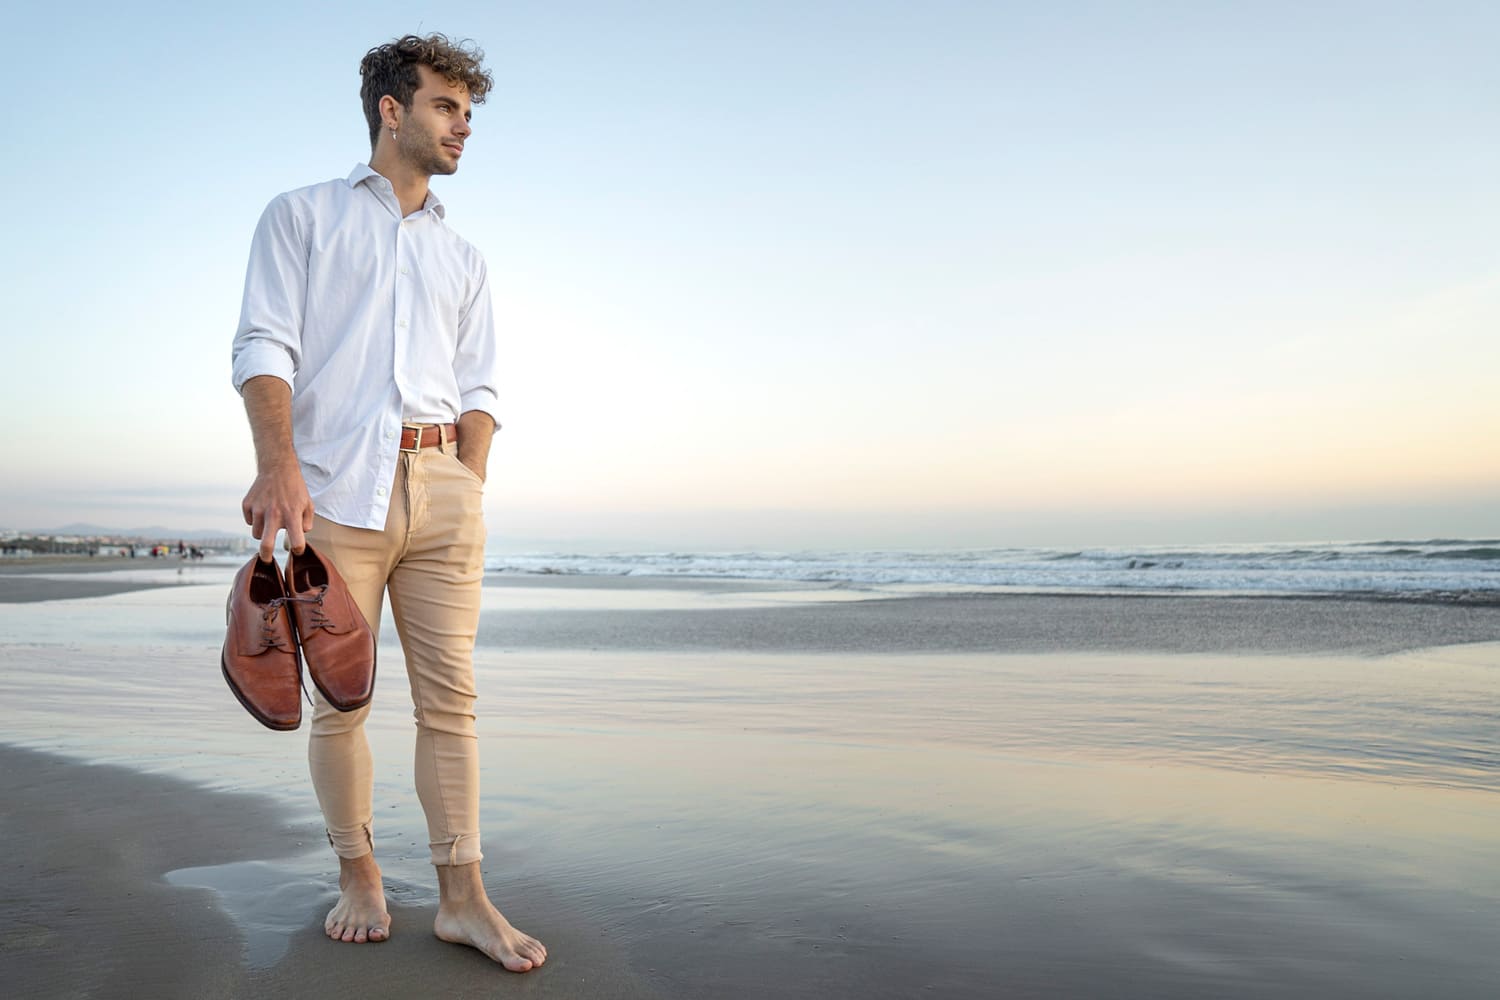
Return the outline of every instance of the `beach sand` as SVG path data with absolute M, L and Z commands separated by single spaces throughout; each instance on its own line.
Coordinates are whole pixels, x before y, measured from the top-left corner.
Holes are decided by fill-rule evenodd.
M 340 947 L 321 936 L 322 915 L 336 896 L 326 882 L 289 882 L 276 871 L 277 852 L 301 850 L 323 838 L 318 824 L 285 825 L 276 820 L 277 802 L 262 796 L 205 791 L 179 780 L 0 745 L 0 833 L 7 847 L 0 907 L 0 965 L 7 995 L 18 997 L 208 997 L 309 996 L 361 998 L 479 995 L 494 987 L 494 966 L 475 952 L 443 943 L 429 933 L 436 905 L 398 902 L 391 910 L 398 933 L 374 955 Z M 644 997 L 652 994 L 630 979 L 626 966 L 601 942 L 578 939 L 565 921 L 552 936 L 571 958 L 547 986 L 558 996 Z M 226 915 L 217 900 L 226 893 L 242 899 L 239 926 Z M 254 962 L 258 950 L 275 959 L 270 964 Z M 196 877 L 212 882 L 213 888 L 192 885 Z M 527 894 L 545 900 L 545 886 Z
M 0 892 L 0 978 L 23 996 L 289 996 L 846 997 L 1490 997 L 1500 974 L 1493 920 L 1500 904 L 1500 609 L 1380 602 L 1204 598 L 950 597 L 869 600 L 830 588 L 687 581 L 490 580 L 476 668 L 480 684 L 487 886 L 515 923 L 547 941 L 552 958 L 538 973 L 515 977 L 429 934 L 436 897 L 410 774 L 411 714 L 398 653 L 384 657 L 369 729 L 377 765 L 376 845 L 391 881 L 395 933 L 390 943 L 357 947 L 326 941 L 318 931 L 337 875 L 305 777 L 305 732 L 275 735 L 253 724 L 225 689 L 216 664 L 229 567 L 198 567 L 186 585 L 0 607 L 0 781 L 8 859 Z
M 43 555 L 24 559 L 13 558 L 0 560 L 0 603 L 24 603 L 103 596 L 131 591 L 196 583 L 205 578 L 217 579 L 227 562 L 223 558 L 210 563 L 180 559 L 174 556 L 154 559 L 146 555 L 134 558 Z

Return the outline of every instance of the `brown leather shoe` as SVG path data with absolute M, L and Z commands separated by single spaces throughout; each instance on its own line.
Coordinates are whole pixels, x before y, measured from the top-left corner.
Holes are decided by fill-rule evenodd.
M 256 555 L 236 574 L 226 607 L 227 631 L 220 664 L 228 686 L 245 709 L 258 721 L 269 728 L 280 731 L 296 730 L 301 722 L 301 667 L 283 580 L 276 562 L 261 562 Z
M 289 555 L 286 574 L 287 588 L 295 608 L 295 621 L 309 675 L 318 689 L 333 707 L 341 711 L 349 711 L 364 707 L 372 698 L 375 669 L 375 639 L 370 628 L 332 562 L 322 557 L 308 544 L 302 553 Z

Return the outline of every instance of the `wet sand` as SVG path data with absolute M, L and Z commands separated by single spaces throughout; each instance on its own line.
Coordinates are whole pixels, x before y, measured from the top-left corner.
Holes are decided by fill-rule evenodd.
M 392 925 L 401 932 L 376 948 L 346 948 L 321 936 L 321 920 L 335 895 L 326 884 L 289 885 L 277 877 L 276 861 L 322 839 L 318 824 L 286 825 L 275 818 L 284 811 L 269 797 L 206 791 L 180 780 L 0 745 L 0 833 L 7 848 L 0 905 L 0 973 L 7 995 L 19 997 L 155 997 L 193 999 L 254 996 L 389 997 L 492 995 L 497 979 L 491 963 L 472 951 L 447 944 L 430 935 L 436 905 L 396 902 Z M 570 959 L 551 971 L 540 996 L 649 997 L 606 946 L 579 938 L 562 919 L 551 937 Z M 245 962 L 246 938 L 285 937 L 275 964 L 259 968 Z M 222 910 L 221 894 L 258 897 L 247 909 L 263 925 L 249 934 Z M 194 865 L 221 873 L 215 889 L 192 886 Z M 527 893 L 532 901 L 546 900 L 543 886 Z M 441 970 L 441 990 L 432 989 L 436 970 Z
M 197 580 L 205 571 L 212 573 L 215 564 L 182 560 L 175 556 L 153 559 L 148 556 L 135 558 L 71 556 L 39 556 L 26 559 L 0 559 L 0 603 L 27 603 L 103 596 L 159 587 L 170 587 Z
M 26 996 L 495 995 L 670 997 L 1489 997 L 1500 971 L 1492 930 L 1500 901 L 1500 628 L 1491 609 L 1420 606 L 1401 613 L 1374 602 L 985 597 L 876 600 L 800 587 L 527 581 L 489 586 L 478 653 L 487 885 L 517 924 L 547 941 L 553 957 L 539 973 L 517 978 L 429 935 L 436 895 L 410 776 L 411 711 L 397 653 L 384 660 L 369 729 L 377 767 L 376 845 L 391 881 L 396 937 L 381 946 L 345 947 L 318 934 L 336 876 L 305 777 L 305 732 L 273 735 L 252 723 L 224 689 L 216 663 L 228 566 L 187 586 L 0 608 L 0 730 L 16 748 L 0 750 L 7 862 L 0 897 L 0 975 Z M 1441 645 L 1460 635 L 1491 644 Z
M 536 589 L 508 582 L 494 588 L 481 624 L 480 641 L 507 649 L 601 649 L 643 651 L 679 650 L 796 653 L 1162 652 L 1171 653 L 1387 654 L 1423 647 L 1500 640 L 1500 605 L 1469 605 L 1312 597 L 1289 598 L 1194 595 L 1125 595 L 1117 596 L 997 594 L 872 598 L 844 590 L 797 591 L 756 606 L 718 606 L 707 600 L 691 607 L 617 609 L 608 607 L 562 608 L 545 614 L 510 608 L 506 590 Z M 610 593 L 621 583 L 595 577 L 594 586 Z M 716 591 L 723 596 L 759 594 L 755 589 Z
M 275 820 L 276 804 L 262 797 L 224 795 L 212 799 L 182 783 L 104 765 L 88 765 L 60 757 L 0 746 L 0 831 L 5 847 L 3 889 L 0 893 L 0 978 L 10 996 L 30 997 L 121 996 L 121 984 L 133 984 L 139 995 L 230 996 L 244 987 L 237 930 L 206 891 L 175 889 L 160 880 L 163 872 L 187 864 L 212 864 L 259 857 L 292 841 L 294 833 Z

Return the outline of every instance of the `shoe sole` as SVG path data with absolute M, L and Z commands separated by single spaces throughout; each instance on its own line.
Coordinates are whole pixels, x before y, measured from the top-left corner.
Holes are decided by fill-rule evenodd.
M 244 709 L 257 721 L 268 728 L 277 731 L 293 731 L 300 727 L 301 720 L 300 711 L 297 719 L 289 724 L 276 722 L 267 718 L 255 707 L 251 703 L 236 685 L 227 668 L 227 662 L 221 653 L 221 671 L 230 689 Z

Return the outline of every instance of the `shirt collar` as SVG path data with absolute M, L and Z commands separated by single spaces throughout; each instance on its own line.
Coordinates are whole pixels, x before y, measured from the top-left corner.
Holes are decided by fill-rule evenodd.
M 390 182 L 366 163 L 358 163 L 348 176 L 347 181 L 351 188 L 357 188 L 360 184 L 372 181 L 394 196 Z M 445 218 L 445 207 L 430 187 L 422 209 L 432 211 L 440 218 Z

